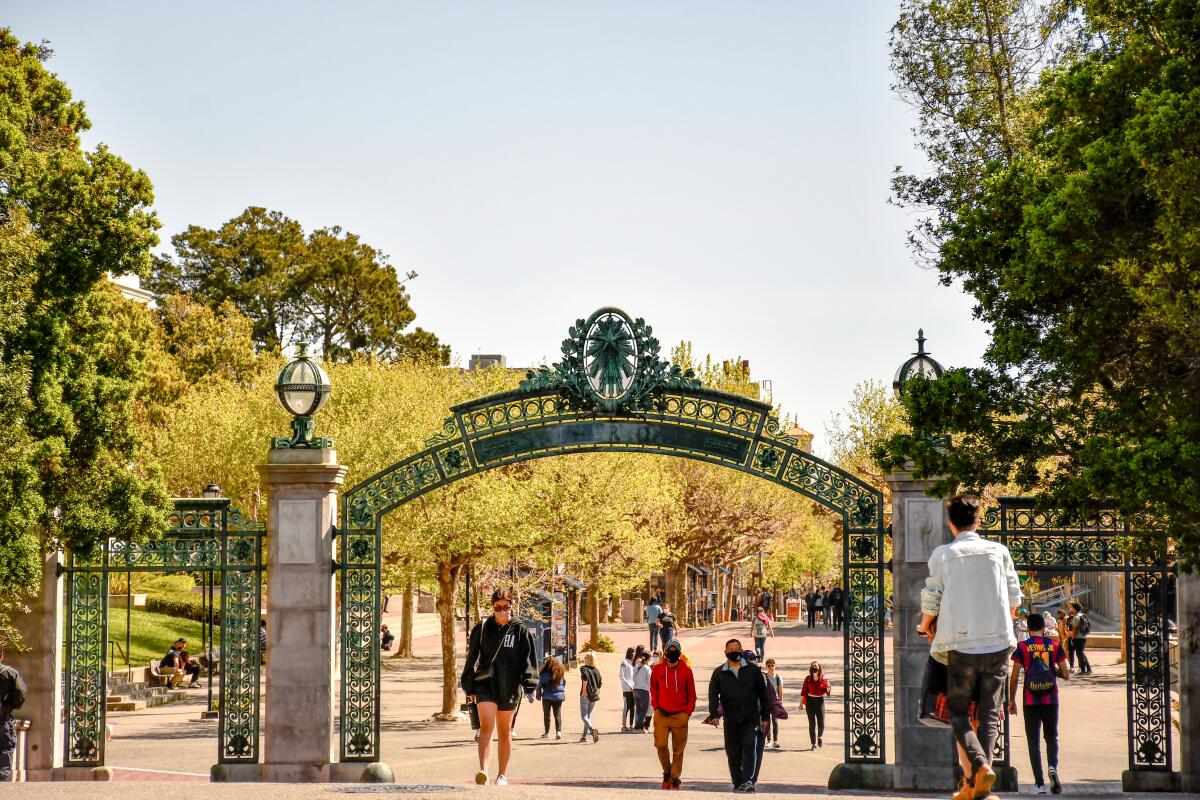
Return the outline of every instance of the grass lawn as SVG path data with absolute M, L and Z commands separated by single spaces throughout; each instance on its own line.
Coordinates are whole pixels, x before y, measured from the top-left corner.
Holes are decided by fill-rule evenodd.
M 202 647 L 202 622 L 134 609 L 132 613 L 131 624 L 132 629 L 130 662 L 135 667 L 145 666 L 151 661 L 161 658 L 180 635 L 188 640 L 190 654 L 194 656 L 200 654 Z M 126 608 L 109 608 L 108 636 L 110 640 L 118 643 L 121 648 L 125 648 L 126 624 Z M 126 668 L 120 651 L 113 648 L 114 663 L 109 664 L 110 671 Z M 218 625 L 213 631 L 219 643 L 220 630 Z

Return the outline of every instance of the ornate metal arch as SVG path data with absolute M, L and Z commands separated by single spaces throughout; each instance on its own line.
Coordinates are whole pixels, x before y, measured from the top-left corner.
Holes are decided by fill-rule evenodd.
M 381 518 L 389 511 L 432 490 L 497 467 L 540 458 L 587 452 L 637 452 L 690 458 L 731 468 L 789 488 L 840 514 L 844 525 L 845 584 L 847 593 L 847 761 L 878 762 L 883 761 L 883 497 L 873 486 L 798 447 L 796 439 L 785 434 L 768 404 L 737 395 L 701 388 L 694 375 L 658 358 L 658 342 L 642 319 L 632 320 L 618 309 L 604 308 L 571 327 L 559 364 L 530 371 L 520 388 L 454 406 L 439 433 L 427 441 L 427 448 L 364 480 L 345 494 L 341 548 L 343 665 L 340 743 L 342 761 L 369 761 L 379 758 L 379 671 L 377 647 Z

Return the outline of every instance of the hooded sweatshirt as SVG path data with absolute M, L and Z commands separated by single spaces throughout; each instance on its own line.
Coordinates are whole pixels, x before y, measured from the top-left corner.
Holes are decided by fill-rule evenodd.
M 681 652 L 681 659 L 673 665 L 665 658 L 652 668 L 650 683 L 651 704 L 653 708 L 667 714 L 674 714 L 685 712 L 690 716 L 694 711 L 697 699 L 694 677 L 691 668 L 683 661 Z M 680 646 L 676 640 L 668 643 L 667 648 Z

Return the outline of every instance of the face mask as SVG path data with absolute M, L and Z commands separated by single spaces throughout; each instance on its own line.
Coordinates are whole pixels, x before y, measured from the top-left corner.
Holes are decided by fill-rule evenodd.
M 727 651 L 726 655 L 728 660 L 732 662 L 740 661 L 741 657 L 741 651 Z
M 679 652 L 672 651 L 668 651 L 665 655 L 666 660 L 671 663 L 676 663 L 680 659 L 681 655 Z

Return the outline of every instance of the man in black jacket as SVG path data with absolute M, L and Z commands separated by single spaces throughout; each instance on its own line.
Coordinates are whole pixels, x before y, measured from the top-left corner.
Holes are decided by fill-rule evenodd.
M 740 639 L 730 639 L 725 643 L 726 662 L 713 671 L 709 686 L 709 717 L 703 722 L 717 727 L 723 715 L 725 721 L 724 740 L 732 784 L 736 792 L 751 793 L 755 792 L 756 772 L 756 737 L 769 726 L 772 705 L 766 683 L 759 668 L 745 659 Z
M 830 593 L 828 603 L 831 606 L 833 618 L 832 627 L 836 631 L 841 629 L 844 616 L 844 593 L 839 584 L 835 585 L 834 589 Z
M 11 781 L 16 743 L 16 732 L 11 713 L 22 706 L 25 700 L 26 687 L 19 673 L 16 669 L 3 664 L 4 652 L 0 648 L 0 782 Z

